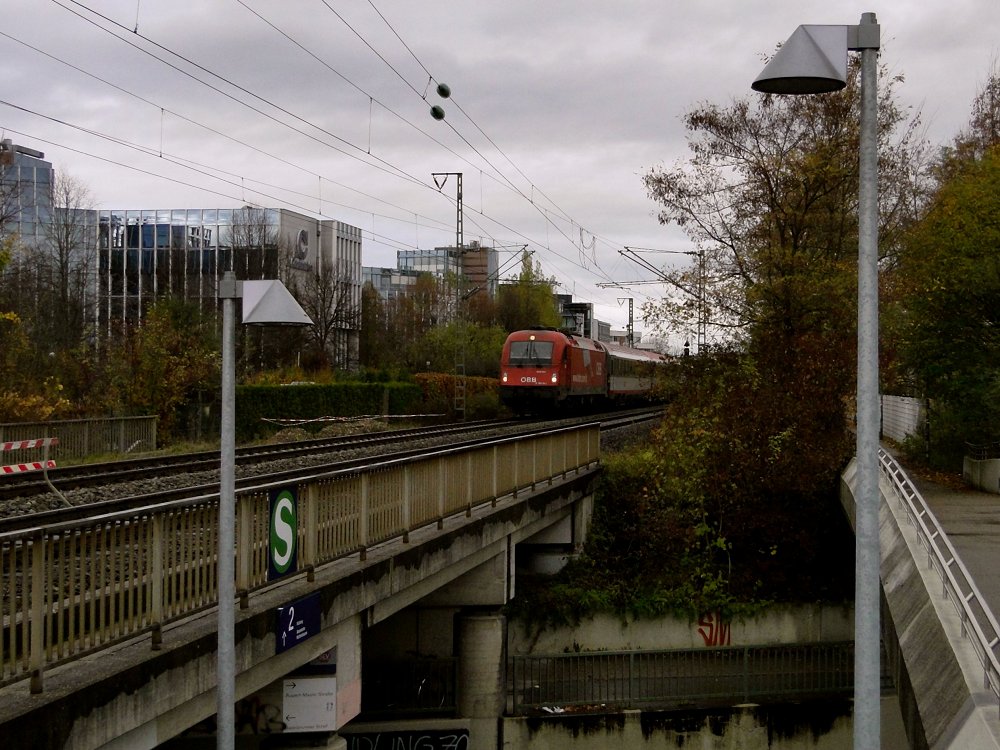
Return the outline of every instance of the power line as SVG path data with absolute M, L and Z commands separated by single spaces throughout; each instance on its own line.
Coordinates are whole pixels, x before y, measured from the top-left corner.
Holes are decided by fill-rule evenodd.
M 110 29 L 105 28 L 88 18 L 58 2 L 55 3 L 60 7 L 72 13 L 78 17 L 102 31 L 113 36 L 120 41 L 124 41 L 139 51 L 149 56 L 163 64 L 192 79 L 213 91 L 222 95 L 250 109 L 280 125 L 290 128 L 292 130 L 308 137 L 320 144 L 328 147 L 355 159 L 368 166 L 372 166 L 383 171 L 392 176 L 399 177 L 410 180 L 425 187 L 429 187 L 426 183 L 406 172 L 406 170 L 377 157 L 372 157 L 370 153 L 364 152 L 369 158 L 373 158 L 388 167 L 387 170 L 381 167 L 355 155 L 337 147 L 321 138 L 317 138 L 314 134 L 305 131 L 256 107 L 241 99 L 184 70 L 171 62 L 133 43 Z M 323 129 L 285 109 L 279 107 L 268 100 L 252 92 L 245 88 L 239 86 L 229 79 L 219 75 L 195 63 L 186 57 L 178 54 L 138 33 L 132 30 L 127 30 L 132 36 L 140 38 L 168 53 L 229 85 L 249 96 L 253 96 L 258 100 L 280 111 L 314 129 L 329 136 L 329 137 L 344 143 L 356 151 L 364 151 L 363 149 L 347 140 L 340 137 Z M 606 274 L 600 266 L 595 260 L 596 269 L 592 269 L 570 258 L 554 249 L 547 243 L 542 243 L 537 241 L 518 231 L 514 230 L 509 226 L 509 222 L 504 222 L 497 217 L 492 216 L 484 210 L 480 210 L 478 213 L 480 217 L 489 221 L 509 232 L 513 233 L 517 236 L 524 237 L 537 246 L 547 248 L 553 255 L 561 260 L 590 273 L 596 273 L 598 276 Z M 545 212 L 538 204 L 533 195 L 530 197 L 526 196 L 522 191 L 516 190 L 516 186 L 507 178 L 497 166 L 493 164 L 460 133 L 454 128 L 452 128 L 466 143 L 471 148 L 487 163 L 494 172 L 501 175 L 501 177 L 538 211 L 542 214 L 548 224 L 554 227 L 574 248 L 578 247 L 576 242 L 559 224 L 554 217 Z M 518 172 L 531 186 L 533 190 L 544 196 L 544 193 L 527 178 L 524 174 L 496 144 L 470 116 L 459 106 L 459 109 L 490 143 Z M 576 222 L 570 217 L 549 198 L 545 195 L 547 201 L 551 204 L 558 210 L 560 214 L 559 218 L 569 222 L 575 227 L 579 227 L 582 231 L 583 227 Z M 117 24 L 92 10 L 82 3 L 71 0 L 75 6 L 83 8 L 101 18 L 107 23 L 114 25 L 120 29 L 125 29 L 121 24 Z M 191 120 L 171 111 L 171 114 L 187 121 L 192 122 L 202 127 L 206 127 L 201 124 Z M 208 128 L 210 132 L 214 132 L 224 137 L 231 138 L 222 132 Z M 490 235 L 480 223 L 474 222 L 488 237 Z M 358 193 L 375 200 L 382 200 L 368 194 L 357 191 Z M 600 236 L 601 241 L 613 246 L 616 244 Z M 412 126 L 412 123 L 386 108 L 390 112 Z M 393 28 L 393 32 L 405 47 L 407 46 Z M 431 139 L 443 148 L 448 148 L 435 139 Z M 388 205 L 401 209 L 402 207 L 383 201 Z M 495 179 L 493 173 L 486 172 L 490 179 Z M 411 84 L 407 84 L 415 93 L 419 93 Z M 248 145 L 237 139 L 231 139 L 242 145 Z M 263 150 L 270 156 L 273 156 L 268 148 Z M 329 66 L 327 66 L 331 71 L 337 74 L 336 70 Z M 384 22 L 388 23 L 384 16 L 379 13 Z M 116 140 L 112 138 L 112 142 L 121 142 L 121 138 Z M 332 180 L 328 180 L 333 184 L 342 184 Z M 421 128 L 417 128 L 418 131 L 427 135 Z M 291 166 L 295 166 L 291 162 L 283 161 Z M 190 184 L 177 180 L 173 180 L 182 184 Z M 373 9 L 378 13 L 378 9 L 372 4 Z M 310 170 L 304 170 L 314 175 L 316 174 Z M 179 161 L 179 157 L 174 157 L 174 161 Z M 385 60 L 379 52 L 378 56 L 385 61 Z M 291 205 L 295 205 L 287 201 L 282 201 Z M 141 96 L 139 99 L 150 103 L 148 100 L 143 100 Z M 117 163 L 110 160 L 106 160 L 110 163 Z M 408 51 L 412 54 L 414 53 L 407 47 Z M 401 74 L 393 68 L 397 75 Z M 414 57 L 419 63 L 419 59 L 414 55 Z M 322 176 L 316 175 L 322 181 Z M 422 68 L 427 69 L 420 62 Z M 377 51 L 372 47 L 373 53 Z M 385 107 L 380 101 L 379 105 Z M 156 173 L 146 172 L 148 174 L 154 174 Z M 600 237 L 597 235 L 591 235 L 594 237 Z M 581 240 L 581 246 L 585 243 Z M 166 111 L 165 107 L 160 110 Z M 212 179 L 219 179 L 213 176 Z M 373 101 L 375 97 L 370 97 Z M 266 185 L 268 183 L 258 183 Z M 223 195 L 226 193 L 219 193 L 218 194 Z M 248 178 L 242 178 L 244 181 Z M 496 244 L 495 238 L 493 243 Z M 119 86 L 119 90 L 123 90 Z M 347 188 L 353 190 L 355 188 Z
M 417 177 L 396 166 L 341 137 L 297 115 L 221 75 L 217 74 L 183 55 L 179 54 L 141 34 L 128 32 L 214 78 L 253 98 L 287 115 L 375 160 L 378 164 L 372 164 L 359 156 L 322 140 L 316 136 L 279 119 L 273 115 L 229 93 L 134 43 L 129 39 L 119 35 L 65 5 L 59 0 L 52 0 L 55 4 L 104 32 L 217 93 L 273 121 L 325 146 L 367 165 L 425 187 L 430 187 Z M 92 9 L 77 0 L 67 0 L 119 29 L 125 29 L 122 25 Z

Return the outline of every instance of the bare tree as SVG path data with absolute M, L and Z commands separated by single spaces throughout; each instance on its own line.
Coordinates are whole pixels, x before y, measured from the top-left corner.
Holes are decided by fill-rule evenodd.
M 61 349 L 72 348 L 84 338 L 96 299 L 95 279 L 97 248 L 96 214 L 92 208 L 93 203 L 88 188 L 72 176 L 63 174 L 57 177 L 53 186 L 53 205 L 50 219 L 44 226 L 44 247 L 38 258 L 41 301 L 44 306 L 39 317 L 47 322 L 52 344 Z
M 277 221 L 273 216 L 271 210 L 252 206 L 246 206 L 233 212 L 230 228 L 231 266 L 227 263 L 226 268 L 232 268 L 238 278 L 255 280 L 277 278 L 279 250 L 279 237 Z
M 331 263 L 313 266 L 312 270 L 290 274 L 289 287 L 313 322 L 306 333 L 318 358 L 335 367 L 349 369 L 357 364 L 357 355 L 352 344 L 352 336 L 359 329 L 361 312 L 357 285 L 347 265 L 338 259 Z

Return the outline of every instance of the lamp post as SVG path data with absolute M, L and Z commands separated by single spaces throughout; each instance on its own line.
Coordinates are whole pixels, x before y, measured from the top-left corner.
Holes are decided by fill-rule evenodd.
M 312 325 L 311 320 L 279 280 L 238 281 L 232 271 L 227 271 L 220 282 L 219 297 L 223 302 L 222 412 L 221 417 L 218 561 L 217 664 L 217 750 L 233 750 L 235 727 L 235 561 L 235 305 L 237 299 L 243 299 L 243 324 Z
M 880 692 L 879 567 L 880 563 L 878 463 L 879 407 L 878 382 L 878 228 L 877 170 L 877 56 L 880 45 L 880 29 L 874 13 L 864 13 L 858 26 L 799 26 L 751 85 L 756 91 L 778 94 L 809 94 L 833 92 L 846 86 L 848 49 L 861 52 L 861 93 L 859 163 L 859 194 L 857 412 L 856 453 L 857 469 L 856 522 L 855 659 L 854 746 L 857 750 L 871 750 L 880 747 Z

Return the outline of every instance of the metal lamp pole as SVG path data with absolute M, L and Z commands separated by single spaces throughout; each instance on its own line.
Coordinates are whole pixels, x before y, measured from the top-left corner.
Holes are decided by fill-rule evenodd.
M 217 750 L 233 750 L 235 741 L 235 603 L 236 597 L 235 558 L 235 307 L 237 299 L 243 299 L 243 324 L 312 325 L 311 320 L 279 280 L 238 281 L 232 271 L 226 271 L 220 281 L 218 298 L 223 301 L 222 392 L 218 550 L 217 700 Z
M 223 300 L 222 390 L 218 556 L 217 707 L 217 750 L 233 750 L 235 727 L 235 654 L 234 639 L 235 617 L 235 333 L 235 304 L 239 294 L 234 273 L 230 271 L 225 273 L 220 285 L 219 296 Z
M 847 50 L 861 51 L 861 92 L 859 166 L 859 194 L 857 408 L 856 456 L 857 468 L 856 519 L 855 658 L 854 747 L 860 750 L 877 750 L 880 746 L 880 569 L 878 452 L 879 446 L 878 333 L 877 58 L 880 43 L 880 29 L 874 13 L 864 13 L 858 26 L 800 26 L 774 56 L 752 85 L 755 90 L 778 94 L 815 94 L 839 90 L 846 85 Z
M 865 48 L 861 50 L 861 99 L 859 213 L 858 316 L 857 407 L 858 416 L 856 451 L 858 466 L 858 496 L 856 516 L 855 681 L 854 736 L 856 748 L 878 748 L 880 744 L 880 564 L 878 455 L 879 443 L 878 338 L 878 210 L 877 187 L 877 49 Z M 875 25 L 875 14 L 865 14 L 862 21 Z

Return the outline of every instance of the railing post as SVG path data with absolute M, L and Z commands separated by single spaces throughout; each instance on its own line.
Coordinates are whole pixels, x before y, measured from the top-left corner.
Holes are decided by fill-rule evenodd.
M 303 498 L 305 509 L 303 516 L 304 536 L 303 551 L 304 555 L 304 565 L 308 570 L 308 581 L 314 581 L 314 569 L 318 556 L 318 514 L 316 498 L 317 491 L 315 483 L 309 483 L 304 486 L 300 485 L 299 496 Z
M 32 538 L 31 568 L 30 619 L 29 651 L 30 691 L 33 695 L 43 691 L 43 664 L 44 658 L 45 590 L 44 586 L 45 574 L 45 545 L 43 533 L 38 531 Z
M 744 646 L 742 658 L 743 663 L 742 670 L 742 699 L 744 703 L 749 702 L 749 648 Z
M 442 530 L 445 510 L 445 494 L 447 491 L 447 459 L 443 456 L 439 456 L 437 460 L 438 462 L 438 471 L 439 477 L 437 499 L 437 528 Z
M 252 557 L 253 542 L 251 531 L 252 524 L 250 502 L 247 496 L 234 493 L 234 501 L 236 505 L 237 522 L 235 552 L 235 586 L 240 602 L 240 608 L 245 609 L 249 607 L 249 595 L 251 572 L 250 568 Z
M 531 489 L 533 492 L 536 488 L 538 474 L 538 459 L 537 455 L 539 439 L 535 437 L 531 440 L 532 454 Z
M 512 495 L 515 500 L 518 496 L 519 484 L 519 465 L 520 443 L 518 440 L 513 443 L 513 465 L 512 469 L 513 473 L 513 491 Z
M 466 460 L 466 480 L 465 485 L 466 517 L 471 517 L 472 513 L 473 497 L 473 460 L 474 450 L 469 450 L 465 452 Z
M 491 497 L 491 506 L 496 507 L 499 489 L 498 489 L 500 465 L 499 464 L 499 447 L 495 444 L 492 449 L 492 474 Z
M 162 631 L 164 604 L 164 581 L 165 575 L 163 557 L 164 540 L 163 535 L 164 517 L 162 513 L 154 513 L 152 520 L 152 561 L 150 573 L 151 577 L 151 605 L 152 635 L 151 644 L 152 650 L 160 650 L 162 642 Z
M 402 488 L 402 517 L 403 535 L 402 539 L 403 543 L 409 543 L 409 534 L 411 522 L 411 504 L 412 500 L 411 493 L 411 469 L 409 464 L 403 465 Z
M 360 476 L 361 504 L 360 503 L 359 535 L 360 559 L 363 562 L 367 557 L 367 548 L 369 540 L 369 475 L 363 472 Z

